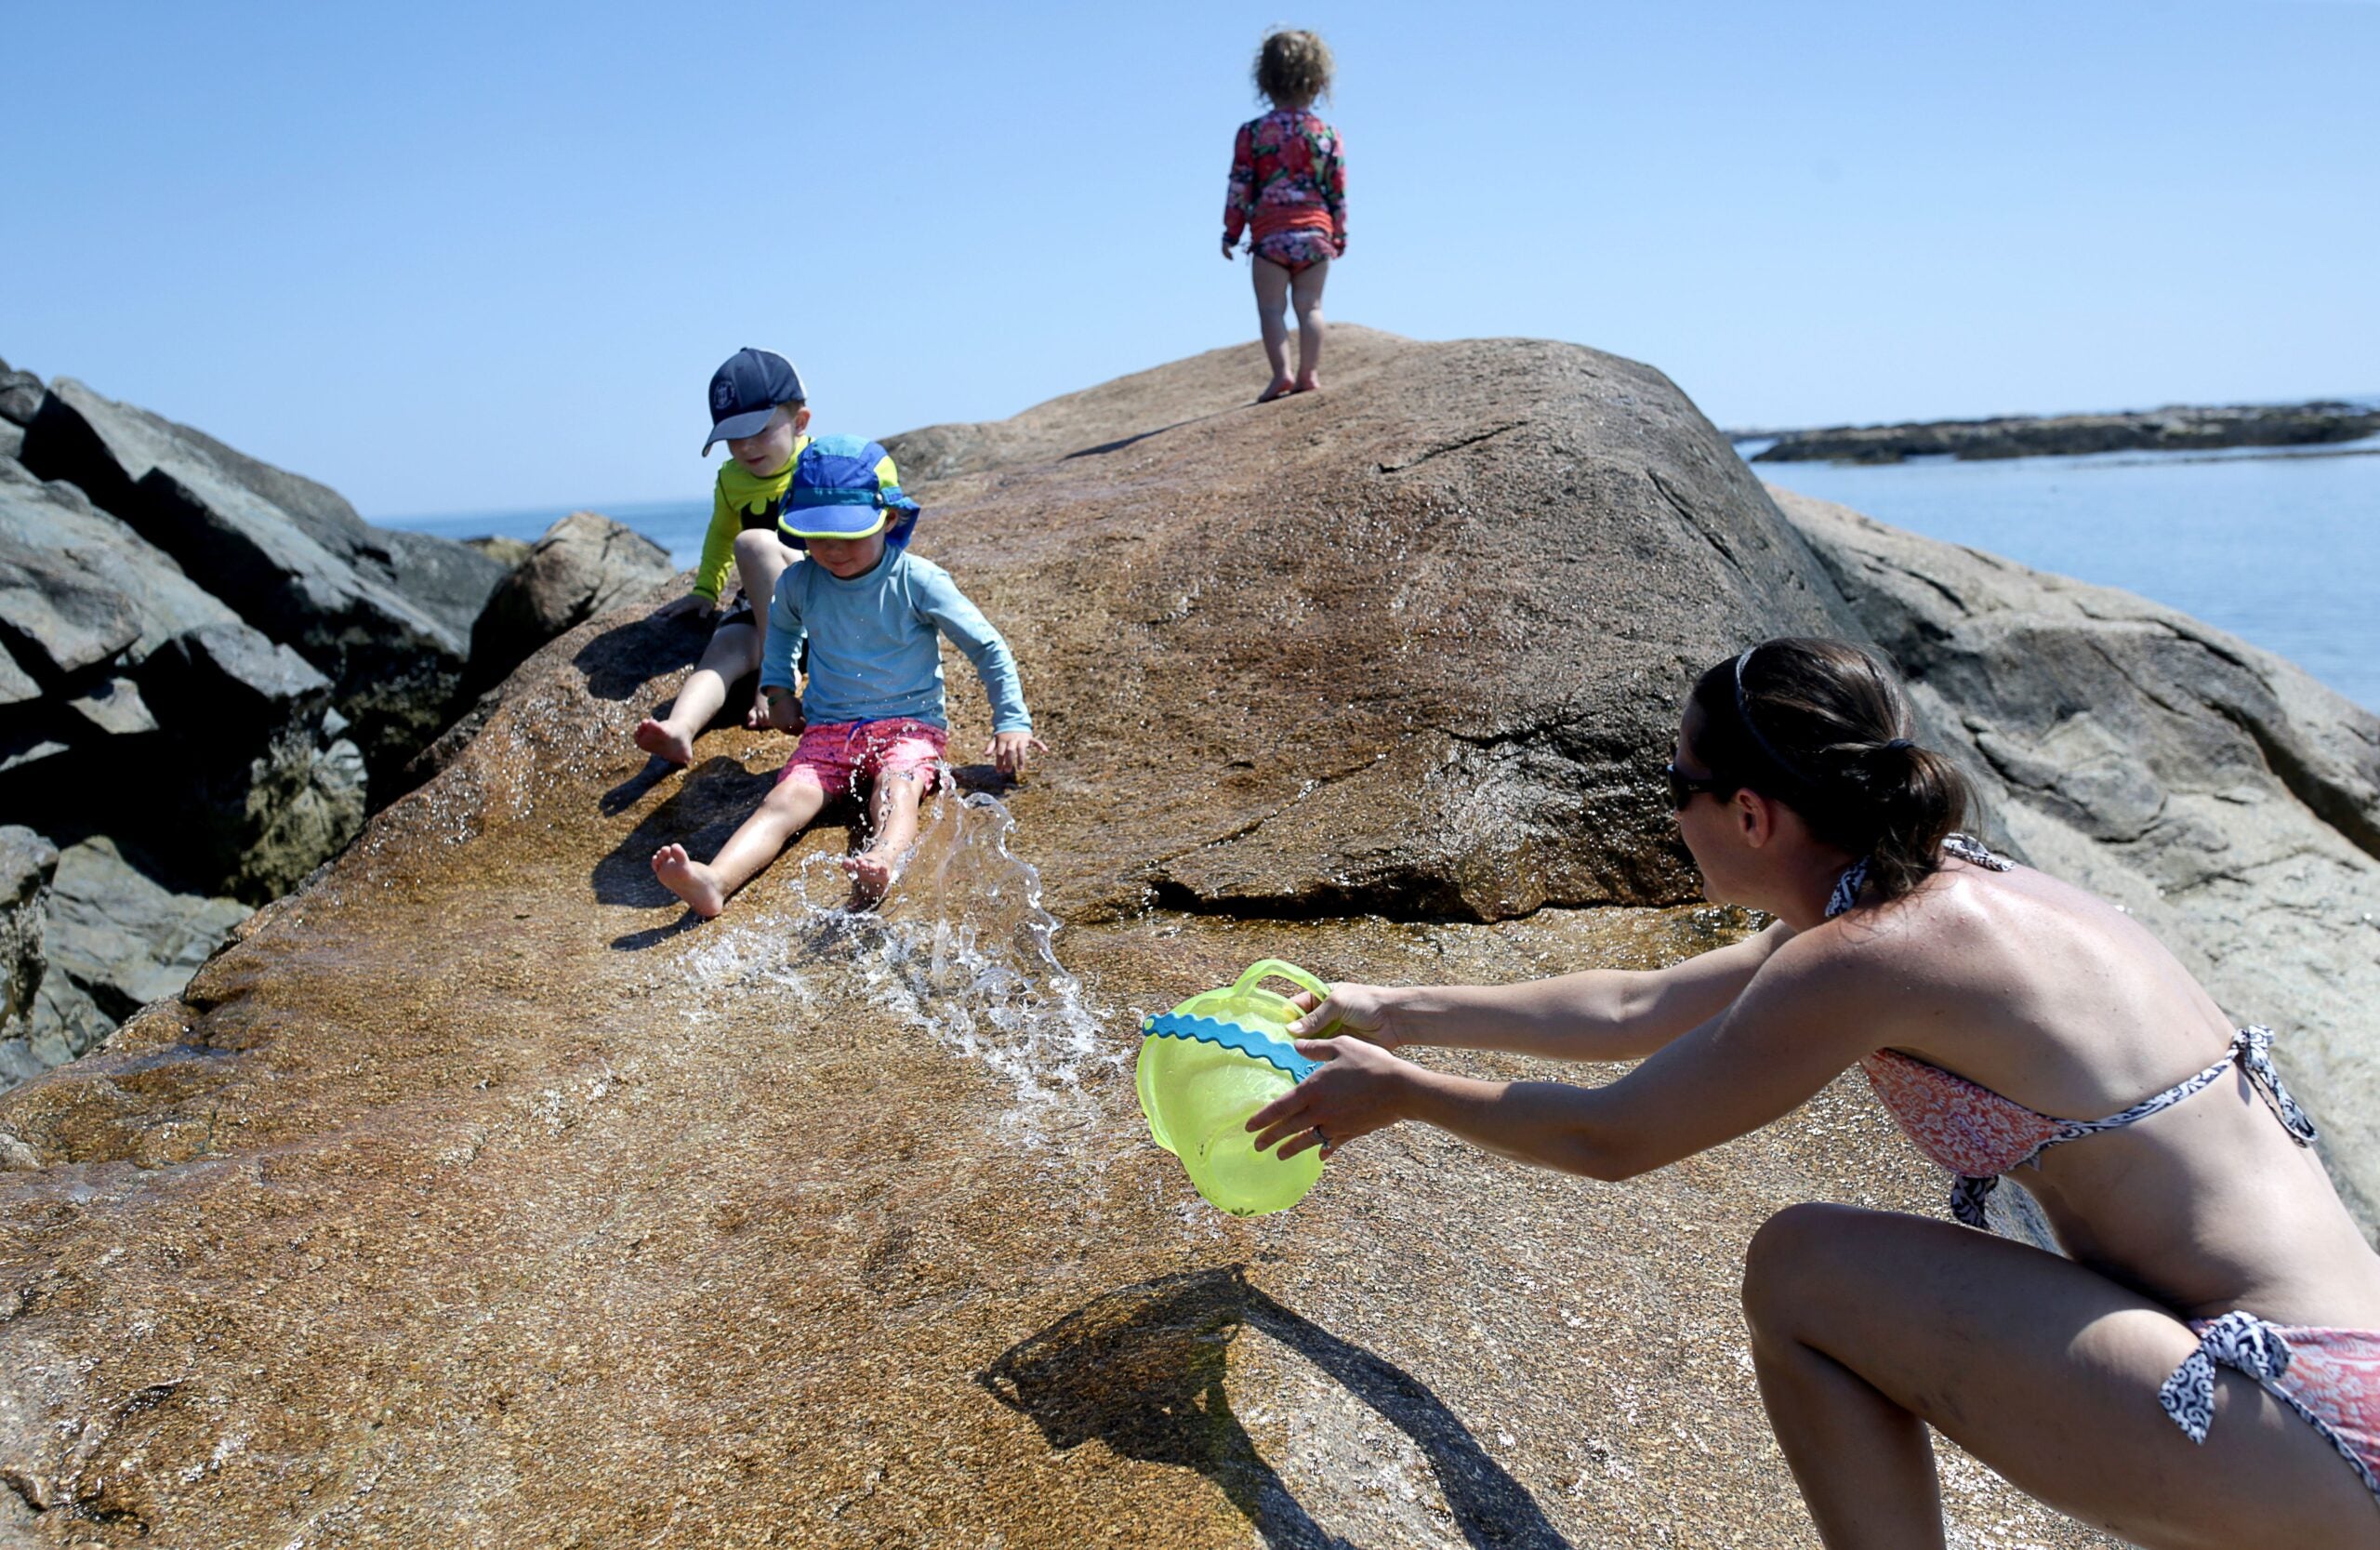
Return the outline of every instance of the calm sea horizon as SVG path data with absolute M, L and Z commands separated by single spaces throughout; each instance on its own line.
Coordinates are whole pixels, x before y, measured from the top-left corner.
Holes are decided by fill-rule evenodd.
M 2380 437 L 2330 447 L 2189 453 L 2126 453 L 1977 461 L 1929 458 L 1880 466 L 1792 463 L 1752 464 L 1763 480 L 1924 536 L 1988 551 L 2018 563 L 2144 595 L 2297 663 L 2320 681 L 2369 709 L 2380 710 Z M 711 510 L 707 490 L 699 499 L 590 506 L 653 539 L 683 569 L 695 562 Z M 459 538 L 492 535 L 535 540 L 569 507 L 378 519 L 383 524 Z M 1738 448 L 1748 457 L 1768 444 L 1746 440 Z

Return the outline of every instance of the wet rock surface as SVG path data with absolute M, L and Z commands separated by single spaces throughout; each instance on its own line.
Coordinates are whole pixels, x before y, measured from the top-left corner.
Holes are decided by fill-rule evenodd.
M 2380 999 L 2380 721 L 2284 660 L 2149 601 L 1893 529 L 1845 509 L 1778 489 L 1778 504 L 1810 539 L 1872 635 L 1913 678 L 1917 703 L 1992 792 L 1999 827 L 2030 860 L 2123 905 L 2168 944 L 2235 1018 L 2276 1029 L 2275 1059 L 2320 1124 L 2330 1170 L 2368 1231 L 2380 1230 L 2380 1037 L 2369 1011 Z
M 694 926 L 650 878 L 656 844 L 714 848 L 769 786 L 787 739 L 714 731 L 687 773 L 657 770 L 627 735 L 680 681 L 700 642 L 635 609 L 581 625 L 529 659 L 436 779 L 388 808 L 323 876 L 249 920 L 177 999 L 149 1006 L 96 1053 L 0 1097 L 1 1501 L 30 1542 L 1196 1545 L 1815 1543 L 1756 1398 L 1738 1299 L 1743 1245 L 1778 1206 L 1819 1197 L 1938 1212 L 1941 1184 L 1852 1081 L 1778 1126 L 1639 1182 L 1609 1186 L 1521 1170 L 1416 1129 L 1349 1147 L 1296 1212 L 1246 1222 L 1213 1213 L 1146 1136 L 1131 1088 L 1137 1021 L 1274 954 L 1334 978 L 1501 980 L 1595 965 L 1652 966 L 1731 938 L 1742 922 L 1700 908 L 1537 908 L 1524 920 L 1234 919 L 1339 887 L 1368 817 L 1360 801 L 1196 870 L 1177 838 L 1258 833 L 1319 763 L 1461 743 L 1437 728 L 1502 725 L 1575 768 L 1658 758 L 1680 676 L 1723 646 L 1668 634 L 1627 668 L 1660 710 L 1582 746 L 1547 707 L 1596 715 L 1597 634 L 1637 626 L 1555 610 L 1612 600 L 1567 577 L 1633 545 L 1657 597 L 1732 585 L 1719 545 L 1794 562 L 1777 616 L 1830 616 L 1829 582 L 1761 500 L 1721 523 L 1694 492 L 1738 487 L 1715 458 L 1652 506 L 1650 474 L 1607 447 L 1707 429 L 1645 369 L 1554 346 L 1415 346 L 1347 329 L 1331 395 L 1249 412 L 1228 404 L 1263 378 L 1253 346 L 1185 364 L 1177 393 L 1066 409 L 1093 447 L 1200 414 L 1242 417 L 1231 436 L 1148 462 L 949 473 L 919 537 L 1014 641 L 1053 757 L 995 803 L 980 770 L 929 803 L 919 855 L 879 919 L 841 916 L 843 828 L 815 831 L 713 922 Z M 1530 550 L 1488 530 L 1460 448 L 1412 496 L 1362 484 L 1357 426 L 1387 426 L 1375 464 L 1428 450 L 1408 419 L 1495 378 L 1575 390 L 1551 437 L 1582 442 L 1580 510 L 1530 508 L 1563 541 Z M 1945 1492 L 1965 1543 L 2097 1544 L 1946 1449 Z M 1419 853 L 1405 874 L 1497 914 L 1529 887 L 1530 854 L 1486 833 Z M 1454 590 L 1452 539 L 1501 559 L 1511 609 Z M 954 694 L 954 752 L 980 747 L 989 719 L 972 689 Z M 1208 502 L 1190 473 L 1278 468 Z M 1519 1075 L 1534 1062 L 1451 1054 L 1449 1066 Z M 1151 524 L 1209 562 L 1204 576 L 1146 538 Z M 1651 844 L 1617 820 L 1581 848 Z M 1498 673 L 1510 689 L 1417 710 Z

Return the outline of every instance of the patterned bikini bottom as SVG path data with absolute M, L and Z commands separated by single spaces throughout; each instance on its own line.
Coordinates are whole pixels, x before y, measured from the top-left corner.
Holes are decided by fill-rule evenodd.
M 1250 251 L 1254 257 L 1281 265 L 1294 274 L 1316 263 L 1326 261 L 1337 256 L 1336 245 L 1329 232 L 1315 229 L 1294 228 L 1254 238 Z
M 2347 1460 L 2376 1499 L 2380 1499 L 2380 1331 L 2275 1325 L 2239 1310 L 2215 1319 L 2191 1321 L 2189 1328 L 2201 1336 L 2200 1345 L 2163 1384 L 2159 1399 L 2165 1411 L 2194 1442 L 2203 1443 L 2213 1418 L 2215 1366 L 2228 1366 L 2252 1378 L 2320 1432 Z

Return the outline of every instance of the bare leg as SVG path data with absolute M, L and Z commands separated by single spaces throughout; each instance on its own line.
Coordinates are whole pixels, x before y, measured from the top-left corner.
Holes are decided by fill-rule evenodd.
M 915 843 L 919 824 L 919 815 L 926 777 L 922 771 L 879 777 L 871 796 L 871 842 L 866 850 L 842 863 L 853 882 L 851 908 L 869 908 L 879 903 L 897 875 L 903 855 Z
M 1317 375 L 1325 334 L 1320 303 L 1330 262 L 1324 258 L 1301 270 L 1291 280 L 1291 302 L 1298 319 L 1299 367 L 1293 389 L 1300 392 L 1318 390 L 1321 385 Z
M 1272 381 L 1257 401 L 1266 403 L 1292 390 L 1294 383 L 1288 367 L 1287 346 L 1288 332 L 1285 312 L 1290 284 L 1289 272 L 1283 266 L 1260 257 L 1251 258 L 1251 272 L 1263 343 L 1272 372 Z
M 785 845 L 814 819 L 826 801 L 826 792 L 805 770 L 777 784 L 752 815 L 735 831 L 708 866 L 692 860 L 682 845 L 668 844 L 655 852 L 651 861 L 657 879 L 705 920 L 720 914 L 727 899 L 779 854 Z
M 680 689 L 668 719 L 645 718 L 631 735 L 637 746 L 653 755 L 682 766 L 691 762 L 693 741 L 706 729 L 724 703 L 730 683 L 756 669 L 760 658 L 760 631 L 750 625 L 734 625 L 716 629 L 698 665 Z
M 755 529 L 739 534 L 734 546 L 734 557 L 744 595 L 752 601 L 760 635 L 764 639 L 767 616 L 778 579 L 796 555 L 771 530 Z M 767 725 L 767 704 L 756 685 L 754 702 L 746 714 L 745 725 L 757 730 Z M 760 666 L 761 640 L 756 640 L 753 654 L 753 668 Z
M 2197 1343 L 2172 1313 L 2070 1260 L 1946 1223 L 1833 1206 L 1797 1206 L 1778 1214 L 1752 1240 L 1743 1292 L 1763 1396 L 1779 1441 L 1829 1550 L 1942 1546 L 1945 1541 L 1926 1423 L 2042 1502 L 2151 1550 L 2258 1544 L 2324 1550 L 2373 1543 L 2380 1506 L 2324 1437 L 2248 1379 L 2219 1369 L 2216 1418 L 2204 1445 L 2194 1445 L 2160 1409 L 2158 1388 Z

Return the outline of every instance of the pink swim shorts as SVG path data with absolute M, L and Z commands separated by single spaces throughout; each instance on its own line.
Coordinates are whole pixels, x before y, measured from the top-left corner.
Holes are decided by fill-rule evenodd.
M 917 777 L 922 772 L 926 790 L 932 789 L 948 735 L 944 728 L 913 718 L 858 722 L 813 724 L 804 729 L 793 753 L 777 778 L 780 784 L 804 770 L 832 797 L 854 791 L 861 781 L 880 779 L 888 775 Z

